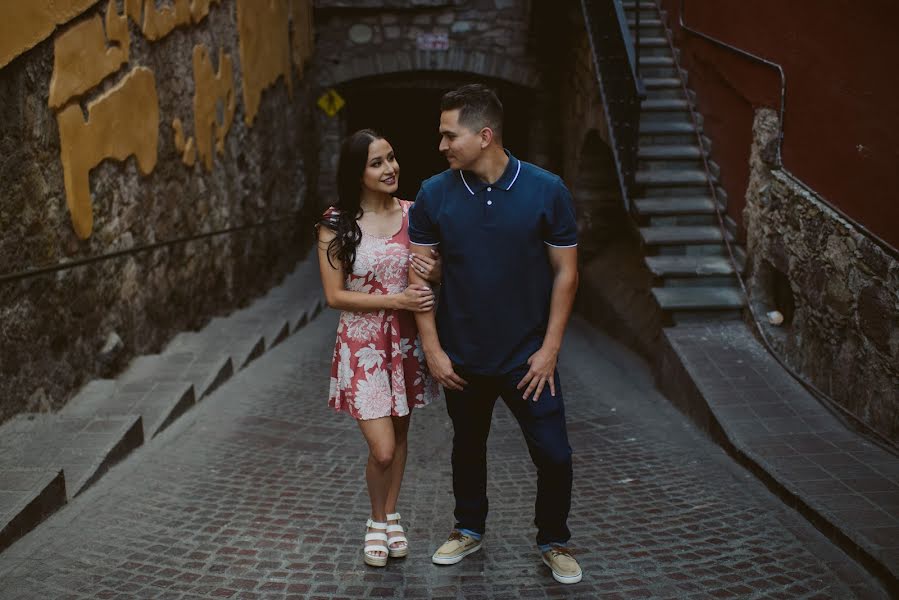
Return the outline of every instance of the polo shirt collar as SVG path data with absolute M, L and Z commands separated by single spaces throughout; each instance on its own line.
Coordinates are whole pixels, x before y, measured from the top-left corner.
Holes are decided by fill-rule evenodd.
M 489 184 L 482 181 L 471 171 L 460 170 L 460 176 L 465 186 L 472 195 L 479 193 L 489 186 L 499 188 L 507 191 L 511 189 L 518 177 L 521 167 L 521 162 L 511 154 L 508 150 L 504 149 L 509 161 L 501 177 L 495 183 Z

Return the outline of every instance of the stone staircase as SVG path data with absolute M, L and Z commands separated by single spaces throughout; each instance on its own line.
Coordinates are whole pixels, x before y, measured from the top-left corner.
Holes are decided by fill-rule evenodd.
M 0 552 L 100 478 L 109 468 L 152 438 L 241 369 L 305 325 L 325 307 L 314 250 L 281 283 L 247 307 L 211 320 L 202 330 L 179 333 L 159 354 L 137 356 L 116 379 L 97 379 L 88 382 L 57 414 L 21 414 L 0 425 Z
M 703 157 L 707 157 L 712 143 L 702 133 L 702 116 L 695 112 L 696 126 L 690 113 L 695 110 L 695 94 L 691 91 L 684 93 L 687 71 L 679 71 L 665 31 L 665 15 L 652 0 L 623 2 L 630 30 L 634 37 L 636 10 L 640 9 L 640 72 L 648 97 L 641 103 L 641 113 L 637 172 L 631 200 L 644 247 L 645 261 L 655 279 L 652 293 L 664 312 L 676 323 L 698 318 L 739 318 L 746 301 L 738 282 L 724 242 L 734 240 L 737 225 L 727 217 L 724 232 L 720 229 Z M 719 203 L 726 203 L 726 194 L 718 184 L 719 169 L 709 160 L 709 170 Z M 738 267 L 741 271 L 745 264 L 745 252 L 734 244 Z M 726 207 L 722 204 L 720 208 L 723 215 Z

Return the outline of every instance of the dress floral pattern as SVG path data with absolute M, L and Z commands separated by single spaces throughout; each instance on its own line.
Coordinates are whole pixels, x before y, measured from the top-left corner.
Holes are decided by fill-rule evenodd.
M 346 412 L 358 419 L 371 419 L 388 416 L 408 415 L 413 407 L 425 405 L 439 397 L 439 386 L 428 372 L 413 313 L 407 311 L 383 309 L 369 312 L 341 312 L 331 371 L 329 405 L 339 412 Z M 363 232 L 351 273 L 346 276 L 346 289 L 373 294 L 393 294 L 403 292 L 408 284 L 409 249 L 408 212 L 412 203 L 400 200 L 402 211 L 402 224 L 398 232 L 389 237 L 379 237 Z

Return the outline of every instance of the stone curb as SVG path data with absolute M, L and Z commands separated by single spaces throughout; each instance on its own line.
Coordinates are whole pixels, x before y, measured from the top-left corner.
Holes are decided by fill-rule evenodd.
M 0 492 L 2 507 L 0 514 L 0 552 L 1 552 L 65 504 L 67 499 L 63 470 L 29 469 L 18 469 L 0 470 L 0 476 L 4 481 L 3 488 Z
M 752 336 L 743 322 L 664 328 L 656 369 L 658 384 L 666 396 L 732 456 L 751 471 L 773 492 L 881 581 L 890 593 L 899 595 L 899 540 L 882 543 L 870 533 L 895 531 L 899 525 L 899 514 L 888 504 L 878 507 L 866 529 L 862 517 L 857 518 L 833 502 L 838 498 L 849 499 L 857 506 L 857 513 L 881 496 L 874 494 L 872 500 L 850 486 L 852 475 L 843 476 L 838 473 L 856 468 L 846 461 L 866 457 L 885 474 L 865 480 L 871 482 L 879 478 L 883 486 L 892 489 L 899 476 L 899 459 L 868 442 L 859 434 L 849 430 L 830 414 L 823 418 L 814 408 L 827 412 L 815 398 L 790 377 Z M 751 387 L 745 397 L 766 398 L 761 382 L 753 380 L 758 368 L 767 375 L 764 381 L 801 411 L 796 419 L 748 417 L 753 408 L 750 403 L 726 400 L 736 394 L 721 382 L 730 379 Z M 802 445 L 814 442 L 826 443 L 829 438 L 836 440 L 831 447 L 804 451 Z M 738 355 L 733 351 L 741 347 L 748 351 L 739 353 L 740 359 L 729 363 L 733 369 L 725 375 L 718 366 Z M 804 476 L 800 476 L 799 462 L 810 456 L 818 463 L 812 467 L 806 466 Z M 787 419 L 791 427 L 781 433 L 772 433 L 772 424 L 783 424 Z M 815 494 L 812 484 L 826 484 L 828 494 Z M 809 481 L 811 469 L 819 467 L 823 478 Z M 829 494 L 833 490 L 847 488 L 847 494 Z M 836 469 L 837 475 L 829 476 L 828 468 Z M 777 403 L 763 403 L 768 407 L 777 407 Z M 726 357 L 717 362 L 714 355 Z M 814 425 L 825 422 L 825 429 Z

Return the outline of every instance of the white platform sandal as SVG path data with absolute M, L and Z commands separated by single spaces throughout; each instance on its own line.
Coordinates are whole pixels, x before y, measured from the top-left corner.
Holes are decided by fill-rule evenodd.
M 399 513 L 392 513 L 387 515 L 387 521 L 397 521 L 397 524 L 387 525 L 388 540 L 387 538 L 388 548 L 388 555 L 392 558 L 400 558 L 408 556 L 408 541 L 404 534 L 404 529 L 399 523 L 401 517 Z M 397 543 L 403 543 L 400 547 L 395 548 L 390 546 Z M 389 536 L 389 534 L 398 532 L 400 535 Z
M 367 528 L 378 530 L 375 532 L 367 532 L 365 536 L 365 544 L 363 549 L 364 561 L 368 565 L 376 567 L 382 567 L 386 566 L 388 558 L 389 550 L 386 544 L 388 538 L 386 533 L 388 527 L 386 522 L 378 522 L 369 518 L 367 521 Z M 384 543 L 378 544 L 367 544 L 371 541 L 379 541 Z M 383 556 L 378 556 L 373 552 L 384 552 Z

